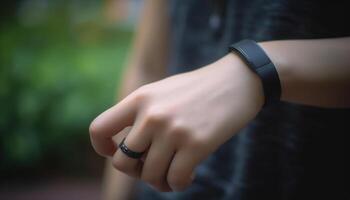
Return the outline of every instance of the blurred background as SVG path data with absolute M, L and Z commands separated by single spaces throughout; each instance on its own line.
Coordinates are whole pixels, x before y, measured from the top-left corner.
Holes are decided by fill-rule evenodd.
M 0 200 L 11 199 L 98 199 L 100 194 L 100 186 L 104 160 L 97 155 L 92 149 L 88 135 L 88 125 L 94 117 L 114 103 L 124 61 L 130 45 L 134 27 L 142 2 L 137 0 L 2 0 L 0 24 L 0 182 Z

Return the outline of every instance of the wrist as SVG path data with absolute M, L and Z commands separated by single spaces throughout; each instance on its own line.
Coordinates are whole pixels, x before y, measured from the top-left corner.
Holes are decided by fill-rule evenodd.
M 288 85 L 287 82 L 292 79 L 293 74 L 292 69 L 294 68 L 289 67 L 291 62 L 289 61 L 287 56 L 285 56 L 286 54 L 285 49 L 281 48 L 280 49 L 281 43 L 280 45 L 281 41 L 269 41 L 265 42 L 260 42 L 259 44 L 274 64 L 280 80 L 281 88 L 281 100 L 284 100 L 285 98 L 286 93 Z
M 281 96 L 281 86 L 278 74 L 275 66 L 261 46 L 252 40 L 246 39 L 233 44 L 229 46 L 229 52 L 237 54 L 247 65 L 249 69 L 259 76 L 261 80 L 263 89 L 264 97 L 264 105 L 268 105 L 273 104 L 279 101 Z
M 229 53 L 217 62 L 221 69 L 222 75 L 223 76 L 228 78 L 224 78 L 228 80 L 232 83 L 230 86 L 232 91 L 238 91 L 238 94 L 235 93 L 235 95 L 239 95 L 246 96 L 245 100 L 251 106 L 253 110 L 260 111 L 264 104 L 264 94 L 263 89 L 262 82 L 259 76 L 251 70 L 243 60 L 235 53 Z

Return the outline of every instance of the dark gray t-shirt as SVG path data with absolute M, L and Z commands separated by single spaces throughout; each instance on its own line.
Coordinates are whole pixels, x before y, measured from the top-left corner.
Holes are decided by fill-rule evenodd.
M 197 168 L 196 175 L 193 185 L 184 192 L 174 193 L 160 193 L 143 184 L 138 193 L 138 199 L 156 200 L 185 199 L 245 200 L 268 199 L 315 199 L 319 198 L 344 199 L 346 194 L 345 183 L 345 134 L 350 134 L 350 109 L 325 109 L 282 103 L 267 107 L 260 112 L 257 118 L 221 147 Z M 168 68 L 170 74 L 179 73 L 195 69 L 210 63 L 227 54 L 227 48 L 230 44 L 245 38 L 253 39 L 257 41 L 291 39 L 305 39 L 350 36 L 350 14 L 345 3 L 334 1 L 325 3 L 314 0 L 203 0 L 170 0 L 172 29 L 171 33 L 171 61 Z

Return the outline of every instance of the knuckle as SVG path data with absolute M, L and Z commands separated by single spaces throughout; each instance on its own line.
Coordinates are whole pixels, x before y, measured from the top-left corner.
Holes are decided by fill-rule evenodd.
M 174 141 L 178 141 L 181 140 L 186 141 L 190 138 L 191 132 L 190 128 L 184 123 L 176 122 L 172 122 L 168 127 L 167 133 L 170 138 L 176 140 Z
M 149 86 L 147 85 L 143 85 L 145 86 L 142 86 L 137 89 L 132 93 L 133 95 L 133 99 L 138 102 L 143 102 L 149 98 L 150 94 L 149 90 Z
M 204 139 L 203 139 L 200 137 L 196 137 L 194 133 L 193 137 L 192 137 L 187 141 L 189 141 L 189 145 L 194 146 L 200 146 L 204 143 L 205 143 Z
M 181 122 L 178 120 L 179 121 L 174 121 L 169 127 L 169 131 L 174 133 L 175 134 L 183 135 L 185 136 L 189 134 L 190 133 L 190 129 L 185 123 Z
M 153 108 L 149 108 L 145 113 L 145 117 L 144 119 L 146 124 L 152 125 L 155 124 L 163 124 L 167 123 L 169 119 L 169 115 L 163 109 L 159 107 L 151 107 Z

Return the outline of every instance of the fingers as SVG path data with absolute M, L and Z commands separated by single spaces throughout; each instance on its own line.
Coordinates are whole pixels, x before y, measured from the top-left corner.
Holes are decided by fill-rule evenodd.
M 174 149 L 173 145 L 165 140 L 161 137 L 157 137 L 152 143 L 143 166 L 142 171 L 141 179 L 146 182 L 150 184 L 157 189 L 164 192 L 168 192 L 172 189 L 168 186 L 166 178 L 168 169 L 174 154 Z
M 167 181 L 169 185 L 172 189 L 174 191 L 182 191 L 192 183 L 194 176 L 194 172 L 195 168 L 201 161 L 200 157 L 196 156 L 193 156 L 197 153 L 192 151 L 194 150 L 184 149 L 180 149 L 175 155 L 171 163 L 167 176 Z
M 177 191 L 185 189 L 192 181 L 191 175 L 192 175 L 196 165 L 201 161 L 201 157 L 208 155 L 197 147 L 205 146 L 198 141 L 200 140 L 194 140 L 193 132 L 190 126 L 185 126 L 181 120 L 176 120 L 173 114 L 166 106 L 160 105 L 151 105 L 152 101 L 144 88 L 135 94 L 139 95 L 130 95 L 113 107 L 109 109 L 96 118 L 90 126 L 90 135 L 92 143 L 96 151 L 102 155 L 113 155 L 113 164 L 116 169 L 134 177 L 140 178 L 163 191 L 170 191 L 170 189 Z M 130 151 L 139 152 L 148 152 L 143 158 L 137 159 L 129 157 L 119 149 L 117 149 L 112 139 L 118 133 L 131 125 L 131 130 L 126 135 L 124 143 Z
M 112 156 L 116 149 L 116 148 L 112 140 L 112 136 L 123 130 L 126 127 L 132 125 L 136 117 L 137 105 L 136 101 L 132 101 L 131 98 L 125 98 L 119 103 L 106 111 L 97 117 L 91 124 L 89 129 L 91 141 L 94 148 L 96 152 L 104 156 Z
M 118 147 L 118 143 L 119 145 L 125 137 L 126 139 L 126 137 L 129 133 L 130 132 L 132 127 L 130 126 L 129 126 L 125 128 L 120 132 L 116 135 L 113 136 L 112 139 L 116 147 L 117 145 Z
M 153 132 L 158 128 L 154 126 L 150 126 L 143 121 L 139 118 L 136 122 L 127 136 L 124 141 L 124 144 L 131 150 L 137 152 L 146 152 L 149 147 L 151 143 L 152 137 Z M 113 164 L 115 168 L 133 177 L 138 178 L 140 177 L 143 163 L 141 159 L 130 158 L 119 149 L 115 153 L 113 157 Z

